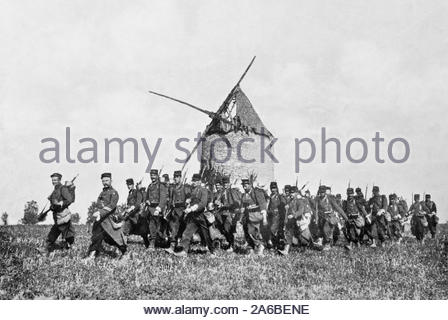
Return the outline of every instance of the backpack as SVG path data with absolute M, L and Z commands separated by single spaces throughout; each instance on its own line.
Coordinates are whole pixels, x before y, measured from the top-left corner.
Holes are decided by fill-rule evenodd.
M 75 191 L 76 187 L 72 182 L 68 181 L 66 181 L 62 188 L 65 188 L 71 196 L 72 198 L 72 203 L 76 202 L 75 201 L 75 197 L 76 195 Z

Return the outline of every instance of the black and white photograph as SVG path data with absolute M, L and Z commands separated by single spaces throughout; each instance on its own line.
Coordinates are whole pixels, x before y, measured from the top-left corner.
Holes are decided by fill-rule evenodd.
M 7 319 L 22 317 L 40 319 L 92 317 L 148 319 L 245 318 L 360 318 L 403 317 L 409 320 L 438 316 L 448 305 L 448 199 L 443 195 L 447 190 L 448 162 L 448 3 L 444 1 L 396 0 L 257 1 L 57 0 L 0 0 L 0 196 L 0 313 Z

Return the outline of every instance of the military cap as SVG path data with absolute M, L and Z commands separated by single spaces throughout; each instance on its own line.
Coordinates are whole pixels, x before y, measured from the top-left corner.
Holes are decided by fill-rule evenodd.
M 182 172 L 180 170 L 176 170 L 176 172 L 175 170 L 173 176 L 176 177 L 182 176 Z
M 249 179 L 241 179 L 241 184 L 249 184 L 250 183 Z
M 291 186 L 289 185 L 285 185 L 284 188 L 285 191 L 290 192 L 291 190 Z
M 396 195 L 394 194 L 390 194 L 389 197 L 390 200 L 395 200 L 396 199 Z
M 291 193 L 297 193 L 298 191 L 298 187 L 296 186 L 291 186 Z
M 200 181 L 201 179 L 201 175 L 197 173 L 195 173 L 194 175 L 193 173 L 192 180 L 193 181 Z
M 225 183 L 229 183 L 230 181 L 230 180 L 229 176 L 223 176 L 222 178 L 222 182 Z
M 60 179 L 62 178 L 62 174 L 58 173 L 53 173 L 53 175 L 52 173 L 50 177 L 52 177 L 50 178 L 57 177 Z
M 354 194 L 354 192 L 353 188 L 347 188 L 347 195 L 352 194 Z
M 150 174 L 154 174 L 158 175 L 158 170 L 156 169 L 151 169 L 150 172 Z
M 105 172 L 107 173 L 102 173 L 101 175 L 101 179 L 104 178 L 111 178 L 112 174 L 111 176 L 111 173 Z
M 327 186 L 326 189 L 327 190 L 331 190 L 331 186 Z
M 134 180 L 132 178 L 128 178 L 127 180 L 126 178 L 126 184 L 129 185 L 133 185 L 134 184 Z
M 361 188 L 357 187 L 355 190 L 356 193 L 358 193 L 362 192 Z
M 278 188 L 278 186 L 276 182 L 271 182 L 270 185 L 271 190 L 273 188 Z
M 375 192 L 379 192 L 379 187 L 377 186 L 373 186 L 373 187 L 372 191 Z
M 322 186 L 319 186 L 318 192 L 321 193 L 325 193 L 327 189 L 328 188 L 324 185 L 320 185 Z
M 420 194 L 414 194 L 414 198 L 415 200 L 420 199 Z
M 336 194 L 336 198 L 342 198 L 341 194 L 337 193 L 339 194 Z
M 428 199 L 432 198 L 431 197 L 431 195 L 430 194 L 426 194 L 425 198 Z

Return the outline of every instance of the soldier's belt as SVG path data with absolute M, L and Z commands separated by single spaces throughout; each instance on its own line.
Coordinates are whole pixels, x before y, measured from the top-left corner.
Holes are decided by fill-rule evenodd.
M 156 207 L 160 204 L 157 202 L 158 203 L 154 203 L 150 202 L 149 206 L 152 207 Z
M 348 217 L 351 218 L 358 218 L 359 216 L 359 214 L 348 214 Z
M 174 208 L 184 208 L 187 206 L 183 203 L 175 203 L 174 206 Z
M 247 208 L 247 212 L 251 213 L 254 212 L 258 212 L 260 211 L 260 207 L 258 206 L 254 207 L 251 207 L 253 208 L 249 207 Z

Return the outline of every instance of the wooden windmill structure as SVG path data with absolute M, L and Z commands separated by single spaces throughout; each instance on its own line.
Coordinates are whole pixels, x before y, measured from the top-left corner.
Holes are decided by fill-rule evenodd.
M 224 101 L 215 113 L 178 99 L 152 91 L 150 93 L 175 101 L 188 106 L 209 116 L 211 120 L 203 132 L 201 141 L 197 143 L 184 164 L 184 167 L 196 150 L 201 153 L 201 174 L 212 169 L 230 175 L 233 181 L 246 178 L 250 175 L 257 177 L 256 183 L 260 185 L 267 185 L 274 180 L 274 164 L 268 156 L 262 158 L 261 149 L 268 149 L 274 154 L 272 146 L 273 136 L 263 123 L 247 97 L 239 86 L 256 58 L 254 57 L 236 84 L 231 90 Z M 238 155 L 238 148 L 240 152 L 240 158 Z

